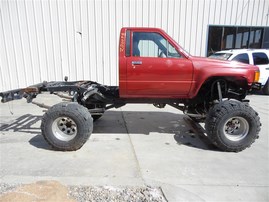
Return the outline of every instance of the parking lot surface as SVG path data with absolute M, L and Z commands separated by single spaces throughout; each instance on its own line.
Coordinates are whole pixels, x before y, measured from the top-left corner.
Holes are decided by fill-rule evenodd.
M 130 186 L 145 186 L 160 187 L 167 201 L 269 201 L 269 100 L 269 96 L 257 95 L 249 95 L 250 104 L 259 114 L 262 124 L 260 137 L 250 148 L 238 153 L 223 152 L 214 147 L 207 139 L 201 126 L 195 124 L 181 112 L 169 106 L 160 110 L 149 104 L 131 104 L 120 108 L 107 111 L 102 118 L 94 123 L 94 131 L 87 143 L 78 151 L 70 152 L 60 152 L 52 150 L 41 135 L 40 124 L 43 113 L 43 109 L 31 104 L 27 104 L 25 100 L 19 100 L 0 105 L 0 175 L 2 184 L 24 184 L 36 182 L 42 180 L 54 180 L 66 185 L 111 186 L 115 187 Z M 41 95 L 35 100 L 50 105 L 61 101 L 61 99 L 52 95 Z

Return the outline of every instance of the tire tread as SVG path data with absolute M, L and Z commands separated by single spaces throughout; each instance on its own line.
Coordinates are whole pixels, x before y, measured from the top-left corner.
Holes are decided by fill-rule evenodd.
M 224 151 L 228 151 L 237 152 L 241 151 L 252 145 L 259 136 L 258 134 L 259 134 L 261 127 L 260 119 L 257 112 L 253 110 L 253 108 L 248 105 L 248 104 L 237 101 L 229 100 L 228 101 L 224 101 L 221 103 L 217 104 L 210 109 L 205 122 L 205 128 L 207 132 L 207 134 L 209 138 L 212 142 L 214 144 L 219 148 Z M 235 110 L 236 112 L 244 114 L 248 117 L 250 117 L 253 122 L 253 124 L 256 128 L 256 130 L 252 135 L 251 133 L 251 138 L 249 142 L 245 144 L 234 145 L 230 145 L 226 143 L 220 138 L 220 134 L 218 134 L 218 126 L 224 116 L 230 113 L 234 112 Z
M 63 102 L 53 106 L 43 115 L 42 120 L 41 127 L 42 135 L 44 138 L 53 149 L 63 151 L 74 151 L 79 149 L 83 146 L 90 136 L 92 132 L 93 129 L 92 118 L 87 108 L 83 107 L 83 106 L 76 103 L 70 102 Z M 49 128 L 47 127 L 51 127 L 51 123 L 54 118 L 58 117 L 63 115 L 69 115 L 73 116 L 72 118 L 77 120 L 80 123 L 82 127 L 80 127 L 79 131 L 75 139 L 65 143 L 56 139 L 52 137 L 53 135 L 48 132 Z

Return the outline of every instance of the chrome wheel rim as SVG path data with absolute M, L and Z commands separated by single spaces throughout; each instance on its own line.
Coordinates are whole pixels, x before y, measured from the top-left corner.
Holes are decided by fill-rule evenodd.
M 223 132 L 224 132 L 224 136 L 231 141 L 240 141 L 246 137 L 249 131 L 249 125 L 246 119 L 242 117 L 233 117 L 229 119 L 228 119 L 224 125 Z
M 76 124 L 71 118 L 67 117 L 60 117 L 56 119 L 55 119 L 52 125 L 52 131 L 55 137 L 60 140 L 63 141 L 69 141 L 73 139 L 74 139 L 77 134 L 77 126 Z

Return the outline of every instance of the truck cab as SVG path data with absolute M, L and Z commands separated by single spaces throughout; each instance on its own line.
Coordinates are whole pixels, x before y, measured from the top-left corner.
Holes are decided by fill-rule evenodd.
M 188 59 L 189 54 L 185 51 L 170 37 L 161 29 L 151 28 L 122 28 L 120 36 L 119 55 L 119 76 L 120 80 L 119 85 L 120 93 L 120 97 L 125 98 L 166 98 L 187 97 L 191 87 L 193 78 L 193 66 L 192 61 Z
M 119 54 L 119 97 L 127 99 L 135 98 L 170 99 L 192 99 L 197 96 L 199 92 L 203 94 L 203 88 L 208 89 L 216 89 L 216 85 L 212 87 L 217 79 L 222 81 L 222 90 L 224 95 L 228 98 L 238 95 L 236 99 L 240 99 L 244 98 L 248 90 L 252 88 L 253 83 L 257 82 L 259 72 L 258 68 L 251 65 L 236 63 L 232 63 L 228 61 L 222 61 L 199 57 L 192 56 L 181 47 L 167 34 L 163 30 L 156 28 L 122 28 L 120 33 Z

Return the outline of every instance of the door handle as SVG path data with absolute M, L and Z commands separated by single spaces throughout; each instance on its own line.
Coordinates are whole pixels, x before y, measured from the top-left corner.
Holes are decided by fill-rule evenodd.
M 141 65 L 142 63 L 142 61 L 132 61 L 132 65 Z

